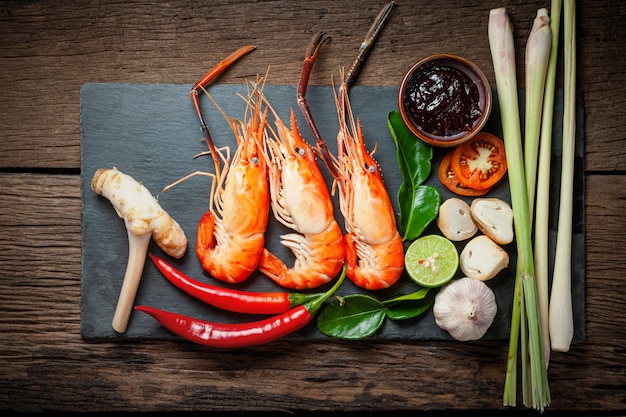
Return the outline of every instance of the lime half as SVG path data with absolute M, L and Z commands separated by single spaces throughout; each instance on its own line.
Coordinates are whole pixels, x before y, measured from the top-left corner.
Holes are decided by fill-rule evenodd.
M 418 284 L 424 287 L 439 287 L 451 280 L 457 271 L 459 264 L 459 256 L 455 246 L 452 242 L 444 237 L 437 235 L 428 235 L 419 238 L 413 242 L 409 246 L 405 255 L 405 268 L 412 279 Z

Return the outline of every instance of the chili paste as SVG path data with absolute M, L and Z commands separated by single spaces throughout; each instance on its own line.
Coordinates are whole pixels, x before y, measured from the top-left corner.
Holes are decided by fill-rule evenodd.
M 454 67 L 442 65 L 432 65 L 414 76 L 408 83 L 404 97 L 404 104 L 410 117 L 418 129 L 439 136 L 453 136 L 472 129 L 474 123 L 480 118 L 483 113 L 479 105 L 479 91 L 477 86 L 468 75 Z

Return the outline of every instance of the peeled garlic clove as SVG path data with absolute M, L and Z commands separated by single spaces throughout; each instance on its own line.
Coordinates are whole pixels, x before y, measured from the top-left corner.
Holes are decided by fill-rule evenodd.
M 480 235 L 468 242 L 462 251 L 459 258 L 459 266 L 462 271 L 467 277 L 483 281 L 491 279 L 497 275 L 500 271 L 508 266 L 509 262 L 509 254 L 488 237 L 484 235 Z
M 440 207 L 437 219 L 437 225 L 446 238 L 452 241 L 460 241 L 468 239 L 477 233 L 478 228 L 472 219 L 470 212 L 470 206 L 463 200 L 456 198 L 449 198 Z
M 471 210 L 471 215 L 478 228 L 485 234 L 498 244 L 505 245 L 511 243 L 514 237 L 513 222 L 513 212 L 509 204 L 502 200 L 497 198 L 478 198 L 472 201 Z
M 460 341 L 478 340 L 482 338 L 492 323 L 497 312 L 497 306 L 494 293 L 484 282 L 466 277 L 453 281 L 443 287 L 436 295 L 433 310 L 436 323 L 441 329 L 448 331 L 453 338 Z

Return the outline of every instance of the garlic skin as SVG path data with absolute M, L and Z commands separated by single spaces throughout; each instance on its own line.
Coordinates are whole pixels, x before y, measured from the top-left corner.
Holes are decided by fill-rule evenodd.
M 443 287 L 436 295 L 433 308 L 436 324 L 442 329 L 447 331 L 455 339 L 461 341 L 477 340 L 483 337 L 493 322 L 497 311 L 497 306 L 494 293 L 484 282 L 474 279 L 466 277 L 453 281 Z

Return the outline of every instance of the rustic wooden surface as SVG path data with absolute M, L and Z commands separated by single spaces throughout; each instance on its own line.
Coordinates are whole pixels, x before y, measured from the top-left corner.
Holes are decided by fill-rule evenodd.
M 304 49 L 314 31 L 325 30 L 333 37 L 313 73 L 313 84 L 328 84 L 329 74 L 350 61 L 383 0 L 354 2 L 316 1 L 127 1 L 91 2 L 87 1 L 0 1 L 0 271 L 0 411 L 29 412 L 56 411 L 122 412 L 213 411 L 296 413 L 301 412 L 453 411 L 487 414 L 521 413 L 524 408 L 506 409 L 501 404 L 507 347 L 506 342 L 330 342 L 292 343 L 285 340 L 268 346 L 232 351 L 215 351 L 180 342 L 85 343 L 80 336 L 80 202 L 79 87 L 87 82 L 193 83 L 207 68 L 243 44 L 253 43 L 258 49 L 222 76 L 218 82 L 240 82 L 271 65 L 271 83 L 297 83 Z M 626 414 L 625 286 L 626 260 L 624 205 L 626 194 L 626 9 L 621 1 L 591 0 L 578 2 L 578 82 L 585 99 L 586 340 L 575 341 L 569 353 L 553 353 L 549 371 L 553 401 L 547 414 Z M 488 9 L 506 5 L 515 28 L 519 64 L 535 10 L 549 5 L 549 1 L 399 1 L 357 82 L 363 85 L 397 85 L 409 65 L 426 54 L 440 52 L 458 53 L 476 62 L 494 82 L 487 36 Z

